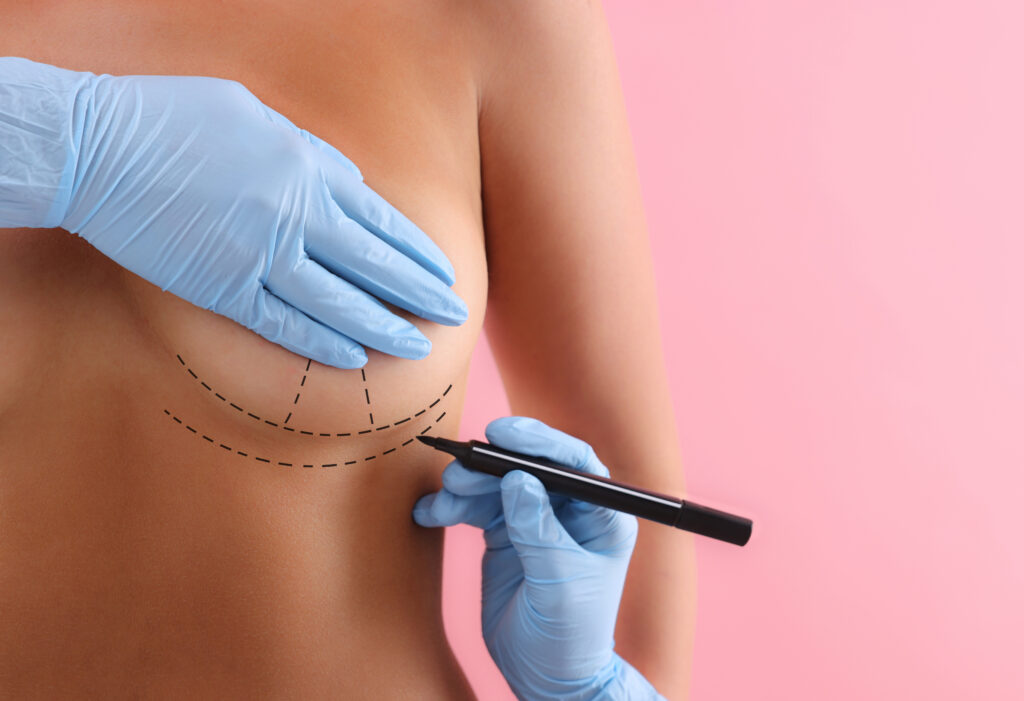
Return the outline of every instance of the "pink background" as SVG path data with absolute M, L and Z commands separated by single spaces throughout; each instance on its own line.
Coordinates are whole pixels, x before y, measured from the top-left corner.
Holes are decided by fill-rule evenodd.
M 1016 2 L 787 1 L 605 2 L 624 84 L 655 254 L 663 328 L 690 492 L 755 518 L 754 539 L 742 549 L 702 539 L 699 546 L 699 605 L 693 700 L 1023 699 L 1024 557 L 1017 533 L 1024 497 L 1024 197 L 1024 6 Z M 449 531 L 445 610 L 450 637 L 477 691 L 485 700 L 512 698 L 481 642 L 478 620 L 480 536 L 463 526 Z M 486 422 L 508 412 L 493 362 L 482 345 L 474 363 L 463 437 L 482 437 Z

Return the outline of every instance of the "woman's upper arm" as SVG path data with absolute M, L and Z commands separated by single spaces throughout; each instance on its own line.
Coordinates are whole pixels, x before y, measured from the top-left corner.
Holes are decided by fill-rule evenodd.
M 492 23 L 500 27 L 494 46 L 488 50 L 491 62 L 481 77 L 480 124 L 484 214 L 490 282 L 486 329 L 505 382 L 513 412 L 535 416 L 592 443 L 600 456 L 621 476 L 661 489 L 681 489 L 682 477 L 662 356 L 653 273 L 639 186 L 614 54 L 600 4 L 573 0 L 494 3 Z

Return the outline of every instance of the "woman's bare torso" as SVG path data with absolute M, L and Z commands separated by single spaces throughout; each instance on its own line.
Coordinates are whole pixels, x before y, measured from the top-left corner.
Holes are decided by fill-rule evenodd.
M 226 319 L 192 306 L 118 267 L 78 238 L 59 230 L 0 231 L 0 556 L 0 697 L 209 698 L 456 698 L 470 693 L 444 638 L 440 612 L 441 535 L 415 527 L 409 514 L 417 497 L 437 486 L 444 459 L 411 439 L 424 431 L 453 435 L 459 424 L 468 360 L 482 323 L 487 284 L 482 226 L 474 80 L 452 10 L 433 3 L 180 3 L 83 2 L 1 6 L 0 53 L 98 73 L 208 75 L 239 80 L 270 106 L 340 148 L 360 166 L 368 183 L 424 229 L 451 259 L 470 320 L 461 327 L 443 327 L 406 314 L 434 344 L 429 358 L 411 362 L 373 352 L 364 370 L 335 370 L 293 355 Z

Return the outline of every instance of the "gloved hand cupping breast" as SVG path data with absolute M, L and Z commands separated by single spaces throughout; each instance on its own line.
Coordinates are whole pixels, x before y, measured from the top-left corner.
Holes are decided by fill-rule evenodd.
M 467 319 L 466 305 L 450 288 L 455 276 L 450 262 L 430 238 L 364 183 L 357 167 L 336 149 L 296 125 L 261 102 L 239 82 L 201 76 L 114 76 L 75 72 L 19 58 L 0 58 L 0 227 L 62 227 L 81 236 L 125 268 L 196 305 L 230 317 L 273 342 L 316 361 L 342 368 L 360 367 L 367 361 L 363 345 L 402 358 L 422 358 L 430 352 L 430 342 L 414 325 L 389 311 L 381 299 L 434 322 L 456 326 Z
M 523 699 L 663 699 L 640 673 L 615 653 L 613 635 L 624 581 L 638 530 L 636 517 L 559 495 L 549 495 L 539 480 L 523 471 L 511 471 L 502 478 L 468 470 L 456 459 L 443 470 L 443 488 L 418 500 L 412 516 L 421 526 L 436 527 L 465 523 L 483 529 L 486 545 L 483 566 L 483 634 L 491 656 L 517 696 Z M 503 448 L 555 461 L 566 466 L 604 476 L 610 474 L 587 443 L 531 418 L 508 417 L 492 421 L 485 431 L 488 442 Z

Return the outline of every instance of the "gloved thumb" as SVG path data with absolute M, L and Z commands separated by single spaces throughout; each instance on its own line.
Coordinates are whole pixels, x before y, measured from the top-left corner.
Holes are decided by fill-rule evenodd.
M 553 511 L 547 491 L 537 478 L 519 469 L 506 473 L 501 482 L 501 494 L 505 520 L 509 539 L 519 556 L 524 573 L 529 579 L 550 583 L 567 581 L 580 574 L 580 558 L 590 555 L 568 533 Z

